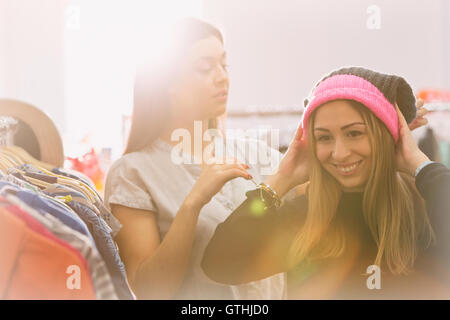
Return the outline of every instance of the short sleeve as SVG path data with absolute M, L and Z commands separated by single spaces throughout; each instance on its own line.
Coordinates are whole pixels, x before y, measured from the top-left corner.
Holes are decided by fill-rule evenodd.
M 147 190 L 144 182 L 145 177 L 142 171 L 143 169 L 136 166 L 135 162 L 131 161 L 132 159 L 121 158 L 113 164 L 108 172 L 105 187 L 105 203 L 110 210 L 110 204 L 116 204 L 132 208 L 157 212 L 156 206 L 153 201 L 151 196 Z

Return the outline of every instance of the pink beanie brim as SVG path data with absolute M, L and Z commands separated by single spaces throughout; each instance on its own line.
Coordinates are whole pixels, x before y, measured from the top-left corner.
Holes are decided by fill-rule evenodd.
M 394 105 L 389 102 L 380 90 L 368 81 L 358 76 L 345 74 L 340 74 L 328 78 L 321 82 L 315 89 L 312 96 L 310 98 L 302 119 L 302 126 L 306 134 L 310 115 L 322 105 L 330 101 L 343 99 L 354 100 L 360 102 L 373 112 L 385 125 L 394 138 L 396 144 L 399 136 L 398 115 Z

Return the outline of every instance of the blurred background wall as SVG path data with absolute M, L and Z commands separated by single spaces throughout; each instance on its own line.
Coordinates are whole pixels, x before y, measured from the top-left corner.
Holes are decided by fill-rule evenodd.
M 318 79 L 324 74 L 343 65 L 358 65 L 404 76 L 416 91 L 427 89 L 450 90 L 450 3 L 446 0 L 340 0 L 283 0 L 189 0 L 142 1 L 84 0 L 0 0 L 0 97 L 19 99 L 34 104 L 49 114 L 57 125 L 64 139 L 66 153 L 70 155 L 81 154 L 91 147 L 110 149 L 115 157 L 122 151 L 127 117 L 131 112 L 134 69 L 140 45 L 147 40 L 164 37 L 165 26 L 178 17 L 188 15 L 204 19 L 216 25 L 223 31 L 229 58 L 231 85 L 229 100 L 227 127 L 246 128 L 262 124 L 280 129 L 281 144 L 286 145 L 300 118 L 304 98 Z

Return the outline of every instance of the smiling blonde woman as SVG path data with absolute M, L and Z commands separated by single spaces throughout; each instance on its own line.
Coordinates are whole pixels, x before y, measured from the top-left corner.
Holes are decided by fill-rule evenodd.
M 440 163 L 433 163 L 420 151 L 412 137 L 407 122 L 412 123 L 416 115 L 415 99 L 411 88 L 403 78 L 379 73 L 362 68 L 352 67 L 335 71 L 323 78 L 314 88 L 310 98 L 306 100 L 302 124 L 276 174 L 270 176 L 260 188 L 247 192 L 247 199 L 217 229 L 205 252 L 202 265 L 207 275 L 218 282 L 236 284 L 264 278 L 282 272 L 289 271 L 289 298 L 373 299 L 388 298 L 450 298 L 449 265 L 449 209 L 450 170 Z M 305 194 L 279 205 L 277 200 L 293 187 L 307 181 L 308 185 Z M 372 290 L 370 270 L 382 270 L 376 274 L 379 290 Z M 256 214 L 254 202 L 263 202 L 265 212 Z

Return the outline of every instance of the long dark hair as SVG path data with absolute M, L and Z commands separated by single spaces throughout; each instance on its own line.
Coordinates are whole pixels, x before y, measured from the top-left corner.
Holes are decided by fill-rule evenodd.
M 219 30 L 213 26 L 207 23 L 194 18 L 184 18 L 176 23 L 167 42 L 168 46 L 161 50 L 158 61 L 150 64 L 144 62 L 137 70 L 134 87 L 134 102 L 131 127 L 126 148 L 124 154 L 138 151 L 150 145 L 153 141 L 159 137 L 170 116 L 170 109 L 168 93 L 168 87 L 174 76 L 178 65 L 188 49 L 195 42 L 211 36 L 216 36 L 223 44 L 223 37 Z

